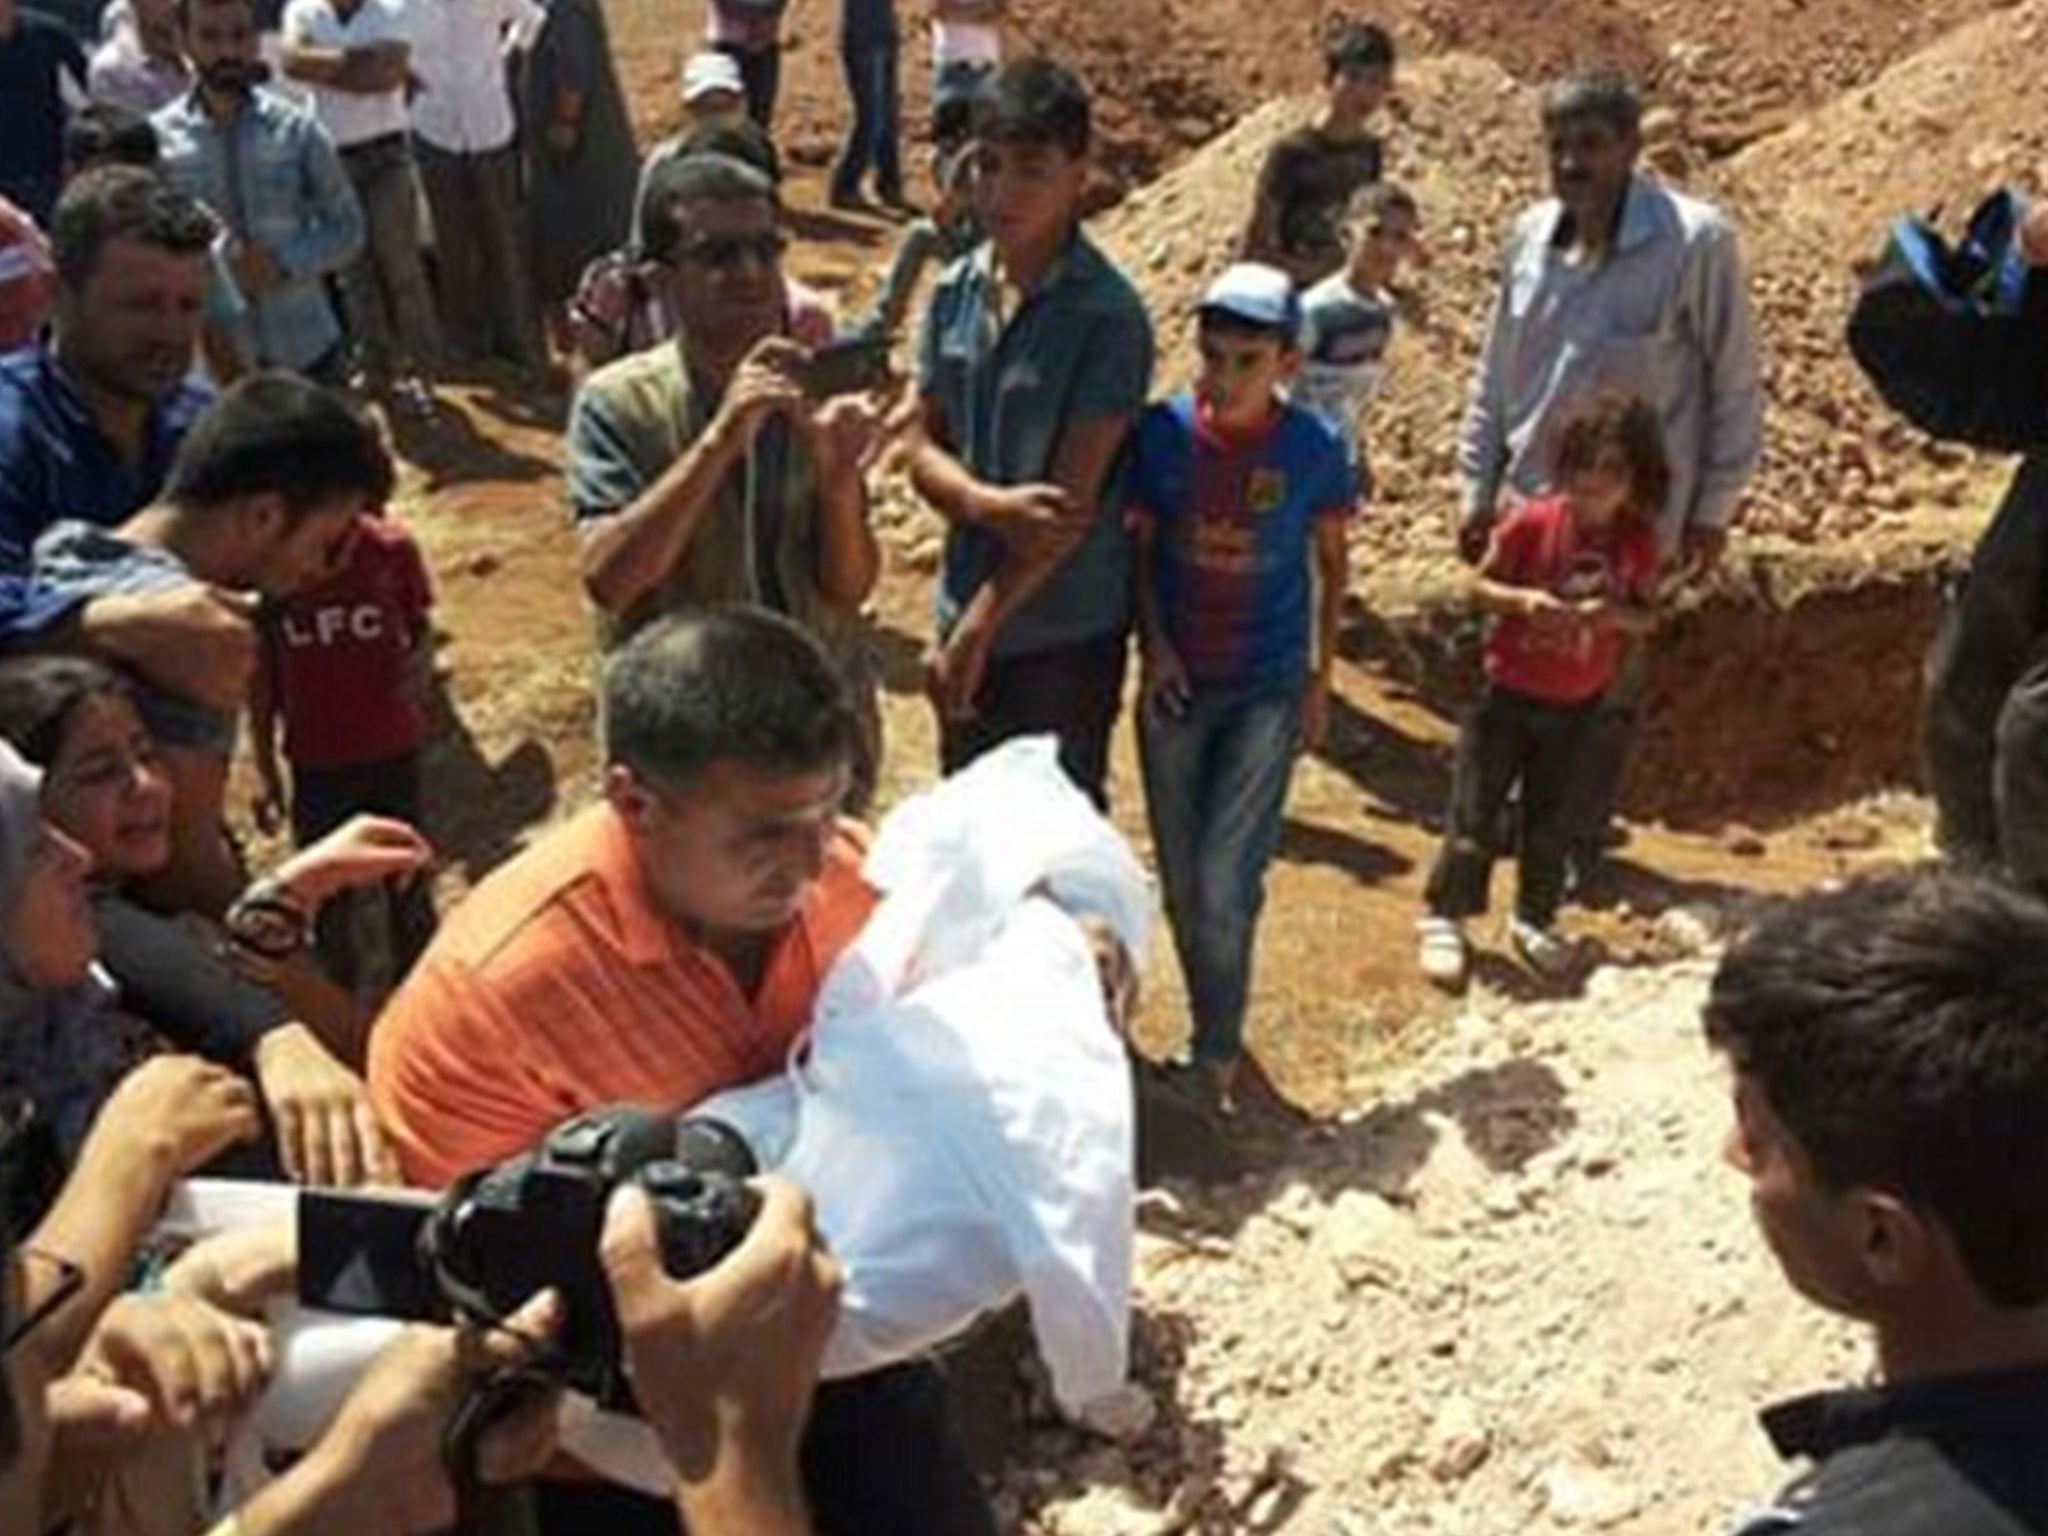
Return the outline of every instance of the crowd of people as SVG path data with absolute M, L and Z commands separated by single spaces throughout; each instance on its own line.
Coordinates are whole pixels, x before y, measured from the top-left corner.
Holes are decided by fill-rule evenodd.
M 209 1469 L 215 1430 L 254 1402 L 276 1367 L 264 1306 L 294 1286 L 292 1234 L 264 1229 L 161 1254 L 148 1233 L 173 1181 L 200 1170 L 326 1186 L 446 1184 L 609 1102 L 683 1106 L 777 1072 L 807 1027 L 823 978 L 874 909 L 861 826 L 888 760 L 866 607 L 883 569 L 867 487 L 886 451 L 946 526 L 926 672 L 945 774 L 1022 735 L 1050 735 L 1072 782 L 1103 806 L 1136 643 L 1135 729 L 1156 868 L 1188 999 L 1188 1053 L 1162 1073 L 1225 1136 L 1236 1111 L 1258 925 L 1294 763 L 1327 735 L 1353 519 L 1371 504 L 1374 399 L 1392 365 L 1425 209 L 1387 176 L 1381 112 L 1398 78 L 1394 38 L 1363 21 L 1331 26 L 1319 116 L 1271 146 L 1243 226 L 1189 316 L 1161 315 L 1086 230 L 1094 107 L 1080 78 L 1049 58 L 1006 59 L 1006 0 L 936 0 L 927 211 L 912 209 L 894 0 L 844 0 L 840 18 L 850 123 L 828 194 L 905 220 L 871 310 L 845 323 L 789 269 L 776 121 L 783 0 L 708 0 L 676 135 L 638 153 L 595 0 L 124 0 L 48 13 L 0 0 L 0 1156 L 8 1244 L 0 1466 L 7 1529 L 170 1529 Z M 1761 1529 L 2048 1531 L 2048 1250 L 2026 1167 L 2048 1081 L 2048 931 L 2035 826 L 1977 829 L 1957 862 L 1792 904 L 1733 945 L 1705 1019 L 1736 1080 L 1735 1143 L 1766 1236 L 1800 1290 L 1877 1328 L 1883 1388 L 1774 1414 L 1778 1443 L 1820 1463 Z M 1625 77 L 1593 70 L 1552 85 L 1538 121 L 1552 186 L 1511 228 L 1461 430 L 1458 544 L 1489 631 L 1416 936 L 1421 974 L 1462 989 L 1499 856 L 1518 864 L 1509 942 L 1546 978 L 1576 962 L 1560 911 L 1599 891 L 1661 605 L 1721 557 L 1764 440 L 1757 340 L 1731 221 L 1640 168 L 1642 101 Z M 439 382 L 464 368 L 537 393 L 566 371 L 565 482 L 601 665 L 602 793 L 437 915 L 424 810 L 433 581 L 392 500 L 387 424 L 433 417 Z M 621 1195 L 603 1245 L 637 1397 L 672 1460 L 691 1532 L 972 1533 L 996 1529 L 932 1361 L 815 1384 L 838 1278 L 798 1191 L 770 1180 L 752 1236 L 725 1264 L 686 1284 L 663 1274 L 647 1205 Z M 323 1438 L 225 1529 L 425 1531 L 477 1513 L 442 1448 L 476 1385 L 544 1358 L 560 1302 L 543 1295 L 493 1331 L 414 1330 L 366 1375 Z M 549 1476 L 531 1497 L 542 1531 L 675 1530 L 676 1507 Z M 550 1464 L 554 1403 L 539 1397 L 483 1436 L 485 1480 L 525 1483 Z M 262 830 L 290 829 L 296 852 L 252 877 L 228 796 L 245 713 Z M 1155 330 L 1189 320 L 1198 356 L 1191 388 L 1154 398 Z M 900 398 L 878 388 L 899 338 L 912 360 Z

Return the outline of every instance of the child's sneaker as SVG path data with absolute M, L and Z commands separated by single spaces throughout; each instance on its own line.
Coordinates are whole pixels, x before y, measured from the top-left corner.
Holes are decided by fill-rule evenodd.
M 1522 959 L 1539 975 L 1547 979 L 1556 979 L 1570 969 L 1576 958 L 1575 946 L 1551 930 L 1516 916 L 1510 922 L 1510 935 L 1513 946 Z
M 1422 918 L 1418 926 L 1419 941 L 1418 960 L 1424 976 L 1432 983 L 1447 990 L 1458 991 L 1466 985 L 1470 967 L 1470 948 L 1460 925 L 1455 919 L 1436 916 Z

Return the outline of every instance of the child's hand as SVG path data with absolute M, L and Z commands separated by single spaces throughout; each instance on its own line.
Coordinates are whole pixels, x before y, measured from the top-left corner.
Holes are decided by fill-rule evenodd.
M 1178 718 L 1185 713 L 1192 699 L 1192 690 L 1183 664 L 1171 642 L 1159 639 L 1147 643 L 1143 650 L 1143 689 L 1146 700 L 1169 717 Z
M 1578 625 L 1582 618 L 1578 605 L 1565 601 L 1547 590 L 1532 588 L 1524 590 L 1521 602 L 1522 615 L 1540 632 L 1555 633 Z
M 935 648 L 927 660 L 927 693 L 942 721 L 970 720 L 976 714 L 975 703 L 986 676 L 990 638 L 962 623 L 945 643 Z
M 281 865 L 274 876 L 315 913 L 328 898 L 350 889 L 423 873 L 432 862 L 435 852 L 425 837 L 409 824 L 390 818 L 359 814 Z

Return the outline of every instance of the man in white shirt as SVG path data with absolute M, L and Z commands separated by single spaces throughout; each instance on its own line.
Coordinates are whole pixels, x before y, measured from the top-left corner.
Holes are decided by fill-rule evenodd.
M 410 107 L 416 154 L 432 216 L 444 331 L 455 359 L 468 363 L 496 360 L 530 372 L 542 367 L 544 355 L 532 305 L 520 209 L 515 121 L 505 68 L 506 38 L 538 25 L 541 10 L 530 0 L 408 0 L 412 35 L 412 70 L 419 90 Z
M 431 411 L 430 380 L 439 357 L 438 326 L 420 254 L 421 235 L 406 90 L 411 74 L 412 29 L 407 0 L 289 0 L 283 26 L 285 73 L 309 87 L 315 115 L 334 141 L 363 210 L 367 234 L 364 251 L 343 273 L 344 307 L 369 388 L 392 391 L 401 405 L 417 412 Z

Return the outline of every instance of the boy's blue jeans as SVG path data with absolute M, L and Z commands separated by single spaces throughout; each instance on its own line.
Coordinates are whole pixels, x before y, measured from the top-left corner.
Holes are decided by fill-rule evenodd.
M 1189 996 L 1195 1060 L 1214 1063 L 1233 1061 L 1241 1051 L 1257 922 L 1263 902 L 1265 873 L 1279 842 L 1285 798 L 1300 740 L 1301 694 L 1293 690 L 1268 696 L 1196 695 L 1179 717 L 1147 701 L 1139 709 L 1139 744 L 1148 809 L 1165 903 Z

